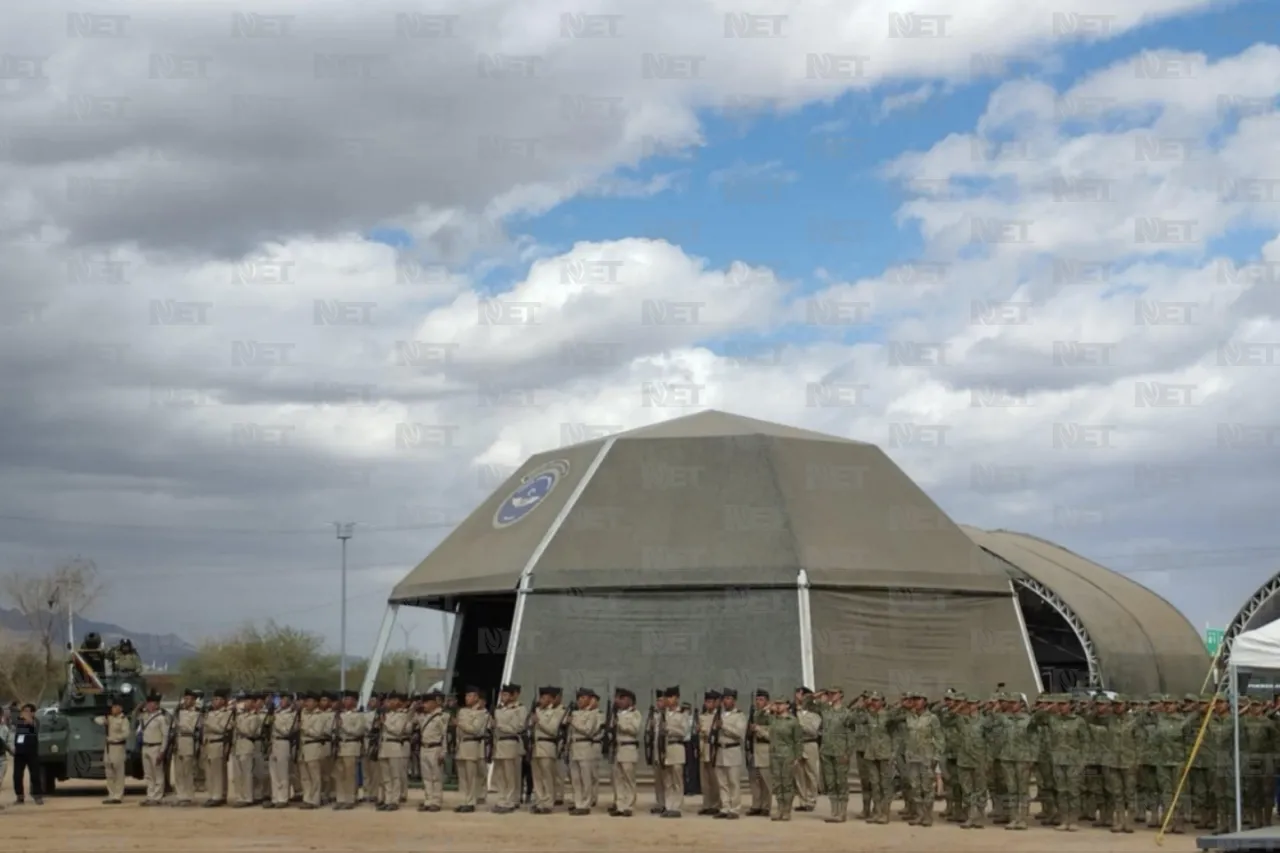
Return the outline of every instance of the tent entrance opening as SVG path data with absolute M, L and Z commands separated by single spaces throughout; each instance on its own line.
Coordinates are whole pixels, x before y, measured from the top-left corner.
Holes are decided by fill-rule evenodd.
M 466 686 L 472 685 L 480 689 L 482 697 L 495 698 L 500 685 L 515 611 L 516 595 L 468 597 L 461 602 L 458 617 L 462 622 L 455 641 L 459 644 L 451 656 L 454 661 L 452 677 L 453 692 L 459 695 Z
M 1086 652 L 1075 632 L 1064 617 L 1031 590 L 1018 585 L 1017 590 L 1018 600 L 1024 617 L 1036 664 L 1040 672 L 1044 690 L 1050 693 L 1064 693 L 1076 688 L 1086 688 L 1089 684 L 1089 667 Z

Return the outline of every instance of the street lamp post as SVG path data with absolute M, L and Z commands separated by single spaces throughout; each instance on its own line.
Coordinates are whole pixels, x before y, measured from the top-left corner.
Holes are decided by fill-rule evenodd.
M 354 522 L 334 522 L 337 537 L 341 542 L 341 616 L 340 639 L 340 690 L 346 691 L 347 655 L 347 542 L 353 535 Z

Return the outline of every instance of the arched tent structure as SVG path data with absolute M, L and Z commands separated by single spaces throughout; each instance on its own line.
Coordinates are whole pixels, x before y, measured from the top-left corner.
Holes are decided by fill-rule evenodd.
M 676 683 L 691 695 L 710 686 L 790 694 L 797 684 L 835 684 L 886 691 L 991 691 L 999 681 L 1027 693 L 1038 692 L 1038 677 L 1012 583 L 1002 563 L 976 545 L 877 446 L 714 411 L 708 411 L 533 456 L 394 588 L 374 659 L 381 658 L 398 606 L 427 606 L 457 613 L 449 673 L 490 691 L 503 681 L 609 690 L 624 685 L 643 695 Z
M 1241 633 L 1260 629 L 1280 619 L 1280 572 L 1271 577 L 1264 583 L 1248 598 L 1224 631 L 1221 651 L 1220 666 L 1228 665 L 1235 640 Z
M 1146 587 L 1062 547 L 1033 536 L 1002 530 L 986 531 L 966 526 L 963 530 L 986 551 L 1003 561 L 1016 585 L 1045 688 L 1059 691 L 1079 685 L 1135 694 L 1199 692 L 1211 662 L 1197 631 L 1175 607 Z

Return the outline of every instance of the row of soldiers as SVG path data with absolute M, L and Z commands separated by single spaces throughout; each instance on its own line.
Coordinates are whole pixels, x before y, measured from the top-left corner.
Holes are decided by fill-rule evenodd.
M 609 814 L 631 816 L 636 804 L 636 769 L 642 756 L 655 770 L 655 815 L 681 816 L 688 764 L 696 763 L 702 796 L 701 814 L 736 820 L 742 813 L 743 786 L 750 794 L 745 814 L 789 821 L 792 810 L 814 811 L 820 792 L 829 797 L 832 823 L 848 820 L 849 771 L 856 768 L 862 793 L 862 819 L 888 824 L 890 804 L 899 793 L 906 804 L 901 816 L 919 826 L 933 825 L 935 794 L 945 798 L 944 820 L 979 829 L 987 818 L 1014 831 L 1028 828 L 1033 778 L 1043 824 L 1074 832 L 1081 822 L 1131 833 L 1135 823 L 1157 827 L 1167 815 L 1181 766 L 1197 739 L 1210 699 L 1155 696 L 1143 701 L 1044 695 L 1029 706 L 1024 696 L 999 692 L 985 699 L 950 693 L 935 702 L 911 693 L 892 703 L 870 691 L 845 704 L 843 690 L 798 688 L 790 698 L 773 698 L 760 689 L 744 711 L 735 690 L 707 691 L 700 714 L 679 701 L 679 688 L 660 690 L 643 717 L 633 692 L 619 687 L 606 711 L 595 691 L 583 687 L 567 707 L 560 687 L 540 687 L 536 704 L 526 711 L 518 684 L 505 684 L 491 713 L 479 689 L 468 688 L 456 709 L 439 691 L 413 697 L 392 692 L 361 709 L 355 691 L 282 697 L 274 704 L 263 694 L 248 694 L 232 704 L 229 690 L 215 690 L 211 707 L 199 708 L 194 691 L 187 691 L 172 719 L 151 694 L 133 724 L 115 709 L 101 721 L 107 728 L 108 802 L 121 802 L 126 742 L 135 735 L 141 748 L 149 805 L 162 801 L 168 764 L 178 805 L 193 805 L 197 776 L 204 775 L 207 808 L 226 804 L 232 787 L 235 806 L 285 807 L 299 795 L 302 808 L 354 809 L 362 776 L 367 799 L 392 812 L 406 802 L 411 762 L 424 787 L 423 812 L 442 809 L 445 756 L 453 756 L 462 801 L 454 810 L 466 814 L 486 799 L 491 765 L 497 814 L 517 811 L 526 782 L 534 814 L 549 814 L 566 799 L 565 763 L 572 792 L 570 814 L 587 815 L 597 804 L 601 764 L 611 767 L 614 798 Z M 1234 816 L 1230 717 L 1226 702 L 1218 699 L 1172 824 L 1222 831 Z M 1246 823 L 1270 825 L 1275 754 L 1280 748 L 1271 705 L 1243 700 L 1241 727 Z

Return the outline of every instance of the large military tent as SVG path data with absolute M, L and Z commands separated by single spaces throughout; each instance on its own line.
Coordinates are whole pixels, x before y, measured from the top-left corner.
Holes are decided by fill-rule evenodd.
M 961 528 L 982 548 L 1003 562 L 1017 589 L 1035 657 L 1041 668 L 1042 682 L 1049 691 L 1061 691 L 1071 687 L 1098 687 L 1129 694 L 1200 692 L 1211 661 L 1195 627 L 1172 604 L 1143 585 L 1063 547 L 1031 535 L 1004 530 L 983 530 L 966 526 Z
M 876 446 L 720 412 L 706 411 L 532 457 L 395 587 L 374 658 L 381 658 L 399 605 L 434 607 L 458 614 L 450 655 L 452 676 L 491 691 L 503 680 L 603 691 L 626 685 L 645 700 L 656 688 L 679 684 L 689 697 L 712 685 L 789 694 L 800 683 L 886 691 L 992 690 L 999 682 L 1030 694 L 1038 690 L 1038 676 L 1013 584 L 1004 564 L 975 543 Z

